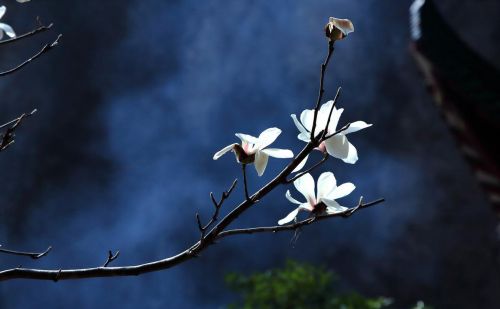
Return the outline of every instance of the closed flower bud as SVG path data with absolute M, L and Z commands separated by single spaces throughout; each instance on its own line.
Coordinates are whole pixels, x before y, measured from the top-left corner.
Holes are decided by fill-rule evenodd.
M 340 40 L 346 37 L 349 33 L 354 32 L 354 27 L 351 21 L 347 19 L 338 19 L 333 17 L 329 17 L 329 22 L 325 26 L 325 34 L 327 38 L 331 41 L 335 41 Z

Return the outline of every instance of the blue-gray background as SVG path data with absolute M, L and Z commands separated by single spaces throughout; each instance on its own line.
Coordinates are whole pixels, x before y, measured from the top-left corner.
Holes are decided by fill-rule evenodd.
M 26 57 L 61 31 L 64 35 L 61 46 L 14 75 L 0 80 L 0 120 L 6 121 L 35 107 L 40 111 L 19 130 L 16 144 L 0 156 L 1 171 L 0 220 L 0 243 L 6 247 L 30 250 L 54 246 L 52 254 L 39 261 L 0 256 L 1 267 L 25 266 L 58 268 L 102 265 L 108 249 L 121 249 L 121 256 L 113 265 L 140 263 L 176 254 L 198 238 L 194 214 L 198 210 L 206 219 L 212 211 L 207 192 L 224 190 L 240 172 L 231 155 L 213 163 L 211 157 L 219 148 L 235 141 L 234 132 L 256 134 L 273 125 L 284 130 L 274 146 L 299 150 L 302 145 L 289 115 L 312 107 L 317 94 L 319 65 L 327 50 L 322 28 L 329 15 L 353 19 L 357 31 L 338 45 L 326 79 L 326 98 L 331 98 L 340 84 L 344 90 L 339 106 L 345 107 L 343 122 L 362 119 L 375 125 L 351 137 L 361 157 L 354 167 L 332 159 L 325 167 L 334 171 L 339 182 L 352 181 L 358 188 L 343 204 L 353 204 L 361 194 L 367 199 L 386 197 L 387 203 L 361 212 L 348 220 L 327 221 L 306 229 L 294 246 L 290 244 L 291 234 L 243 236 L 227 239 L 206 251 L 202 257 L 170 270 L 137 277 L 59 282 L 11 281 L 0 284 L 0 307 L 95 308 L 136 307 L 218 308 L 234 299 L 222 281 L 227 271 L 256 271 L 282 265 L 287 257 L 325 265 L 341 275 L 344 289 L 355 289 L 367 295 L 394 297 L 402 307 L 421 299 L 440 308 L 496 308 L 500 302 L 500 284 L 494 216 L 424 87 L 409 52 L 408 1 L 265 1 L 162 1 L 158 0 L 110 1 L 34 1 L 21 5 L 12 0 L 1 2 L 9 8 L 2 21 L 11 24 L 19 34 L 33 27 L 36 16 L 55 23 L 54 31 L 0 50 L 0 68 L 6 68 Z M 489 60 L 500 66 L 499 22 L 495 15 L 500 5 L 494 1 L 446 1 L 439 1 L 440 9 L 465 40 Z M 237 221 L 236 226 L 270 225 L 292 209 L 280 188 Z M 274 158 L 262 179 L 250 172 L 250 188 L 258 188 L 286 163 Z M 223 209 L 242 199 L 241 187 Z

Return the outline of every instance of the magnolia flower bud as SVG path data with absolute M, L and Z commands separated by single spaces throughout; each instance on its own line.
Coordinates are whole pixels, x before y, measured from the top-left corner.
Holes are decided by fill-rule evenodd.
M 325 26 L 325 34 L 328 39 L 333 42 L 337 40 L 340 40 L 346 37 L 349 33 L 354 32 L 354 27 L 352 23 L 349 19 L 338 19 L 333 17 L 329 17 L 329 22 Z

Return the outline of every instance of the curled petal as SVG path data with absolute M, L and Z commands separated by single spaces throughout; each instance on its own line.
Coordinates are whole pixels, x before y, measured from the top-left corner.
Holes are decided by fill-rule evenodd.
M 325 144 L 327 152 L 332 156 L 343 160 L 347 158 L 349 153 L 349 143 L 347 139 L 344 134 L 338 134 L 334 136 L 333 136 L 325 141 Z
M 326 26 L 326 35 L 332 40 L 338 40 L 342 39 L 354 31 L 354 27 L 352 22 L 350 20 L 346 19 L 338 19 L 330 16 L 328 24 Z
M 312 129 L 312 124 L 314 120 L 314 111 L 312 110 L 307 109 L 303 111 L 300 116 L 300 121 L 306 130 L 310 132 Z
M 300 210 L 300 208 L 297 208 L 291 212 L 284 218 L 278 221 L 278 225 L 283 225 L 288 223 L 294 220 L 298 214 Z
M 298 204 L 298 205 L 302 204 L 302 203 L 298 201 L 291 196 L 290 190 L 287 190 L 285 197 L 286 195 L 286 197 L 291 203 Z
M 300 133 L 297 137 L 298 139 L 307 143 L 310 141 L 310 134 L 307 132 L 303 132 L 305 133 Z
M 213 159 L 214 160 L 216 160 L 226 153 L 232 150 L 233 150 L 234 146 L 239 144 L 232 144 L 225 147 L 219 151 L 214 154 Z
M 3 33 L 4 31 L 6 35 L 12 38 L 16 36 L 16 35 L 12 27 L 4 23 L 0 23 L 0 33 L 2 36 L 3 38 Z M 0 38 L 1 40 L 1 36 Z
M 372 124 L 367 124 L 366 122 L 362 121 L 357 121 L 352 123 L 351 123 L 348 128 L 344 131 L 342 132 L 345 134 L 356 132 L 365 128 L 372 126 Z
M 258 176 L 262 176 L 266 168 L 268 161 L 268 156 L 267 154 L 262 152 L 263 151 L 257 151 L 255 155 L 255 160 L 254 165 L 255 163 L 255 168 L 258 174 Z
M 328 129 L 328 133 L 330 133 L 330 134 L 335 132 L 340 118 L 344 110 L 343 108 L 337 109 L 334 106 L 334 110 L 333 110 L 330 122 Z
M 336 184 L 337 182 L 335 178 L 333 173 L 329 172 L 324 172 L 326 173 L 322 173 L 318 179 L 317 184 L 317 197 L 318 201 L 325 197 L 329 198 L 329 194 L 336 188 Z
M 6 11 L 6 7 L 3 5 L 1 6 L 0 7 L 0 19 L 3 17 Z
M 256 144 L 258 143 L 258 139 L 255 137 L 250 135 L 239 133 L 234 134 L 243 142 L 241 143 Z
M 351 143 L 347 141 L 348 145 L 348 154 L 346 158 L 342 160 L 346 163 L 353 164 L 357 162 L 358 158 L 357 150 Z
M 281 130 L 278 128 L 269 128 L 262 132 L 259 136 L 257 146 L 258 144 L 258 149 L 263 149 L 275 141 L 277 137 L 281 134 Z
M 308 133 L 306 129 L 304 127 L 298 120 L 295 114 L 291 114 L 291 117 L 293 121 L 300 133 L 306 133 L 306 134 Z
M 261 151 L 268 155 L 275 158 L 293 158 L 293 152 L 289 150 L 285 149 L 281 149 L 269 148 L 268 149 L 264 149 Z
M 301 170 L 305 165 L 308 159 L 308 154 L 297 166 L 292 172 L 293 173 L 295 173 Z
M 314 201 L 315 199 L 315 185 L 313 177 L 308 173 L 305 174 L 294 181 L 294 185 L 297 190 L 303 195 L 308 202 Z
M 279 226 L 280 225 L 283 225 L 288 223 L 294 220 L 297 216 L 299 212 L 303 210 L 310 211 L 310 210 L 307 205 L 308 204 L 303 204 L 291 212 L 284 218 L 278 221 Z
M 326 199 L 321 200 L 327 205 L 327 209 L 326 210 L 327 214 L 332 214 L 342 212 L 348 209 L 347 207 L 342 206 L 336 202 L 337 201 Z
M 348 195 L 355 189 L 355 185 L 351 183 L 345 183 L 337 187 L 328 194 L 324 196 L 326 198 L 332 200 L 338 199 L 344 197 Z

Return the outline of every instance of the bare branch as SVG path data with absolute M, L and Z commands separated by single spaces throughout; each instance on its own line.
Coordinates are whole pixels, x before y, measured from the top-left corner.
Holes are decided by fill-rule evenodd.
M 330 155 L 326 152 L 324 152 L 321 160 L 308 169 L 304 171 L 299 173 L 292 178 L 288 180 L 285 180 L 286 183 L 292 183 L 297 179 L 308 173 L 312 172 L 315 169 L 321 165 L 325 162 L 326 162 L 329 156 Z
M 118 257 L 120 253 L 119 249 L 114 255 L 111 250 L 109 250 L 108 255 L 108 257 L 106 261 L 103 266 L 103 267 L 107 267 L 111 262 L 118 258 Z
M 313 121 L 311 132 L 310 139 L 313 140 L 317 137 L 314 136 L 315 129 L 317 124 L 317 117 L 324 92 L 324 78 L 326 70 L 327 67 L 334 50 L 334 41 L 329 41 L 328 46 L 328 53 L 326 58 L 324 62 L 321 66 L 320 84 L 318 96 L 314 112 L 314 116 Z
M 326 140 L 346 130 L 350 127 L 351 123 L 347 123 L 347 124 L 342 127 L 342 128 L 331 134 L 327 136 L 326 135 L 322 141 Z
M 0 41 L 0 46 L 8 45 L 9 44 L 20 41 L 26 38 L 33 36 L 37 34 L 48 30 L 52 28 L 53 24 L 51 23 L 48 25 L 43 25 L 41 24 L 39 19 L 37 19 L 38 24 L 39 22 L 39 27 L 31 31 L 15 37 L 6 40 Z
M 204 240 L 203 239 L 209 227 L 218 220 L 218 217 L 220 209 L 224 202 L 230 195 L 236 186 L 237 184 L 237 179 L 235 179 L 232 184 L 228 190 L 223 192 L 221 198 L 218 203 L 214 196 L 213 192 L 210 192 L 210 197 L 212 202 L 214 206 L 214 212 L 212 216 L 210 221 L 205 225 L 202 224 L 201 221 L 199 213 L 196 213 L 196 217 L 199 230 L 201 235 L 200 240 Z
M 11 250 L 0 248 L 0 253 L 8 254 L 11 255 L 24 256 L 29 257 L 36 260 L 37 259 L 39 259 L 45 256 L 51 251 L 52 247 L 50 245 L 45 251 L 41 252 L 28 252 Z M 1 244 L 0 246 L 1 248 Z
M 239 229 L 227 230 L 222 232 L 218 235 L 217 239 L 223 238 L 229 236 L 241 234 L 250 234 L 259 233 L 270 232 L 274 233 L 284 231 L 296 230 L 300 228 L 322 220 L 337 217 L 347 218 L 356 212 L 357 210 L 373 206 L 380 203 L 384 201 L 384 199 L 380 199 L 364 204 L 363 205 L 362 201 L 356 206 L 348 209 L 344 211 L 332 214 L 325 215 L 321 215 L 303 220 L 292 224 L 279 226 L 260 227 L 252 228 Z
M 6 127 L 8 127 L 8 129 L 4 132 L 6 133 L 0 133 L 0 152 L 5 150 L 15 142 L 14 137 L 15 139 L 15 131 L 21 124 L 23 120 L 31 116 L 37 112 L 37 109 L 34 109 L 33 111 L 28 114 L 23 113 L 22 115 L 2 125 L 0 125 L 0 129 L 2 129 Z
M 30 58 L 26 60 L 22 63 L 15 67 L 11 69 L 6 71 L 0 72 L 0 77 L 5 76 L 9 74 L 11 74 L 21 69 L 25 66 L 33 61 L 45 53 L 49 51 L 59 44 L 59 41 L 62 36 L 60 33 L 54 42 L 44 45 L 40 51 L 35 54 Z
M 320 139 L 323 140 L 324 140 L 325 136 L 327 135 L 329 126 L 331 119 L 332 114 L 335 107 L 340 94 L 341 88 L 342 87 L 338 87 L 336 94 L 334 98 L 332 106 L 331 106 L 329 114 L 326 125 L 324 129 Z

